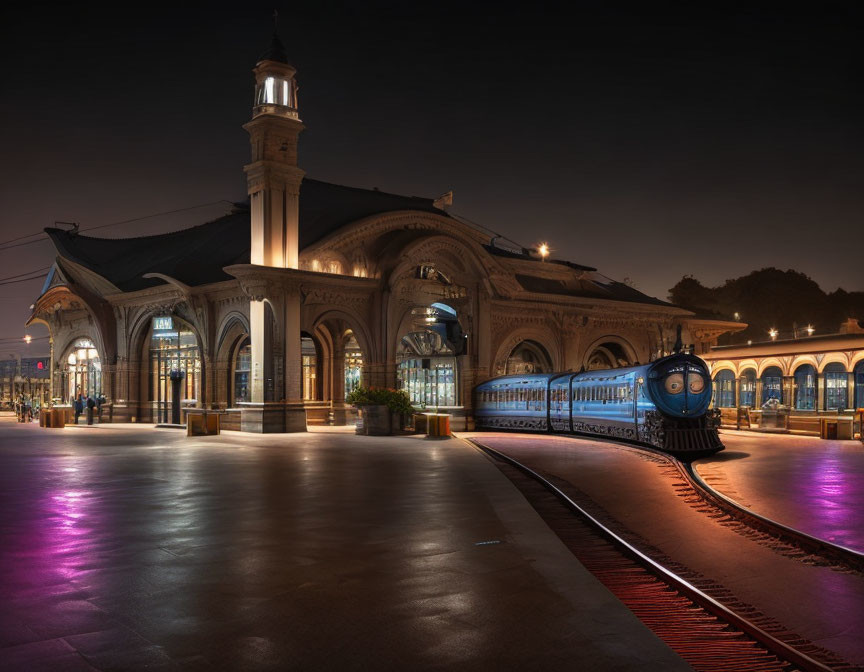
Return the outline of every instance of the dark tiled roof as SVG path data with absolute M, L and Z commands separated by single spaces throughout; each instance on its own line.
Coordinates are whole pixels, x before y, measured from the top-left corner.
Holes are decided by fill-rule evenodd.
M 211 222 L 171 233 L 133 238 L 104 239 L 85 236 L 54 228 L 46 228 L 47 232 L 61 256 L 84 266 L 104 277 L 123 291 L 134 291 L 161 284 L 163 280 L 142 278 L 144 273 L 162 273 L 192 286 L 232 279 L 221 269 L 232 264 L 250 263 L 250 216 L 248 208 L 242 208 Z M 379 191 L 347 187 L 305 178 L 302 183 L 299 202 L 300 248 L 304 249 L 345 225 L 371 215 L 402 210 L 424 211 L 446 216 L 444 212 L 434 207 L 432 199 L 395 195 Z
M 288 60 L 287 53 L 284 46 L 276 33 L 274 31 L 271 42 L 266 50 L 261 55 L 258 60 L 258 62 L 268 60 L 286 64 L 288 64 Z
M 531 292 L 622 301 L 667 306 L 674 305 L 644 294 L 626 284 L 615 281 L 603 282 L 587 279 L 580 280 L 580 287 L 576 289 L 566 286 L 562 281 L 546 278 L 521 274 L 517 274 L 516 279 L 523 288 Z
M 491 254 L 502 257 L 509 258 L 540 262 L 540 260 L 530 254 L 528 250 L 523 248 L 521 252 L 518 252 L 493 245 L 484 245 L 484 248 Z M 543 263 L 549 263 L 567 266 L 576 270 L 596 271 L 596 268 L 564 260 L 549 259 Z

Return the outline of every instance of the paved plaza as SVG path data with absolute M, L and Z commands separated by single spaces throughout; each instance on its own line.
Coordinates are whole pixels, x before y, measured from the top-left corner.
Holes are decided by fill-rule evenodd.
M 682 670 L 688 667 L 583 569 L 487 457 L 462 441 L 364 437 L 339 432 L 267 436 L 232 433 L 192 440 L 177 430 L 128 425 L 43 429 L 2 419 L 0 431 L 0 670 L 404 670 L 408 669 L 481 670 L 568 669 L 603 670 Z
M 812 535 L 864 553 L 864 444 L 859 441 L 831 441 L 810 437 L 790 435 L 771 435 L 752 432 L 723 431 L 721 436 L 727 450 L 695 463 L 696 471 L 712 487 L 755 512 Z

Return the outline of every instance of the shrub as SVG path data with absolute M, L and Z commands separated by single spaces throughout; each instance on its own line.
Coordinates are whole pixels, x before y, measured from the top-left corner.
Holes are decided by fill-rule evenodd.
M 348 396 L 346 402 L 356 405 L 371 404 L 385 405 L 393 412 L 403 414 L 410 414 L 414 410 L 411 404 L 408 394 L 404 391 L 387 388 L 363 387 L 356 387 Z

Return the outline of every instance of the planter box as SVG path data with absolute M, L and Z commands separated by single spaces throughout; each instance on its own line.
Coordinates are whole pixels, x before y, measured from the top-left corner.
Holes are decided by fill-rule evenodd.
M 359 415 L 359 420 L 355 430 L 357 434 L 378 436 L 391 434 L 393 425 L 392 420 L 392 414 L 387 405 L 359 404 L 356 405 Z

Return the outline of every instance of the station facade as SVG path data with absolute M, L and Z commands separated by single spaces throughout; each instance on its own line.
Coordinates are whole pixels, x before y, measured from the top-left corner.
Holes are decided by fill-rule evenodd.
M 735 425 L 734 412 L 737 408 L 759 409 L 776 399 L 776 405 L 789 409 L 789 430 L 818 434 L 820 417 L 850 414 L 864 406 L 864 327 L 853 318 L 839 327 L 838 333 L 755 343 L 714 347 L 702 357 L 710 364 L 714 388 L 714 405 L 724 413 L 724 424 Z
M 252 159 L 246 170 L 249 200 L 217 220 L 169 234 L 125 239 L 98 239 L 59 229 L 46 229 L 58 253 L 29 321 L 47 324 L 51 335 L 51 389 L 56 403 L 68 403 L 77 393 L 106 395 L 115 421 L 166 422 L 172 395 L 178 389 L 184 407 L 226 409 L 224 426 L 253 431 L 289 431 L 305 429 L 306 423 L 345 422 L 351 411 L 344 398 L 356 385 L 404 388 L 417 408 L 446 409 L 454 415 L 454 428 L 470 426 L 473 390 L 476 384 L 499 374 L 607 368 L 649 361 L 672 350 L 678 329 L 696 354 L 706 353 L 722 333 L 742 328 L 741 324 L 700 318 L 690 311 L 647 296 L 584 265 L 547 258 L 538 251 L 503 244 L 500 238 L 451 214 L 442 201 L 331 184 L 306 177 L 298 165 L 299 118 L 295 75 L 277 38 L 255 67 L 256 87 L 252 118 L 245 126 L 251 139 Z M 182 377 L 180 388 L 172 388 L 171 375 Z

